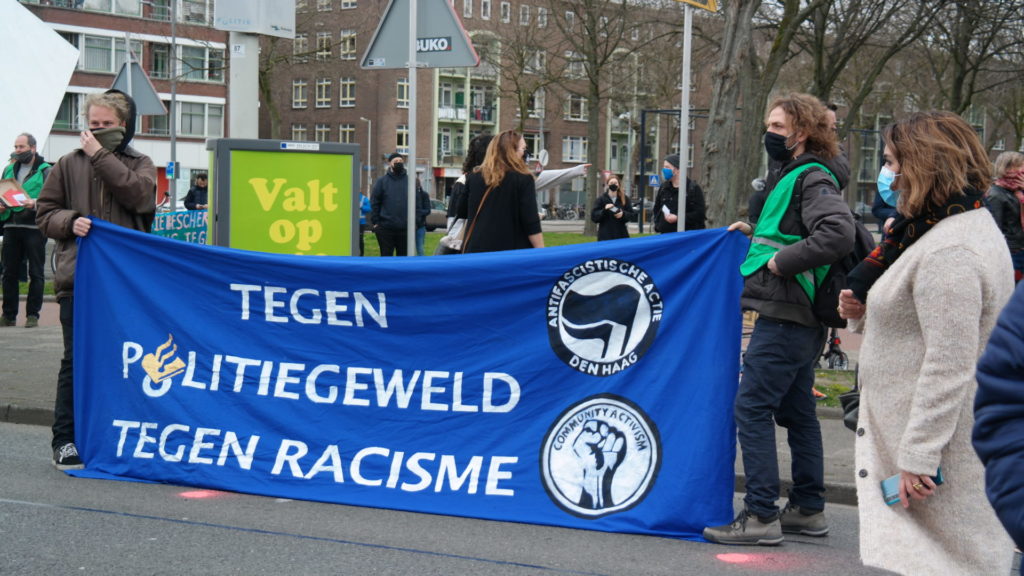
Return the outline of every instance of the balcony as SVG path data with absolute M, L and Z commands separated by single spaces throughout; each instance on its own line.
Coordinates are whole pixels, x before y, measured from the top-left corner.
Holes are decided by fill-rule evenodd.
M 474 123 L 487 123 L 494 124 L 494 108 L 490 106 L 485 107 L 474 107 L 470 109 L 470 121 Z
M 438 118 L 440 121 L 459 122 L 464 122 L 468 117 L 468 112 L 465 108 L 445 107 L 438 107 Z

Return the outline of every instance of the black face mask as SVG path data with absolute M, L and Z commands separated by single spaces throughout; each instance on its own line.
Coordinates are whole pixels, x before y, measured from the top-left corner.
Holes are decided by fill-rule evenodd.
M 11 157 L 15 160 L 20 163 L 26 164 L 32 161 L 33 153 L 31 150 L 28 150 L 20 153 L 12 153 Z
M 400 162 L 396 163 L 392 166 L 392 172 L 397 176 L 402 176 L 405 172 L 405 168 L 404 163 Z
M 619 190 L 619 186 L 616 184 L 613 184 L 609 185 L 609 190 L 613 192 L 617 192 Z
M 766 132 L 764 139 L 764 147 L 769 157 L 774 160 L 781 162 L 785 162 L 792 159 L 792 150 L 796 148 L 797 144 L 794 144 L 793 147 L 787 147 L 786 144 L 788 137 L 771 132 Z

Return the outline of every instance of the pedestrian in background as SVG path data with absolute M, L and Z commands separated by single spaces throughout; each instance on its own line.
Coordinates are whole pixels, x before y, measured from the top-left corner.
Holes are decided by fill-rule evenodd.
M 605 186 L 605 190 L 596 200 L 591 212 L 591 220 L 598 224 L 597 237 L 598 241 L 625 238 L 629 237 L 627 225 L 633 216 L 633 212 L 629 197 L 625 196 L 624 192 L 621 188 L 619 178 L 613 175 L 608 178 Z
M 3 241 L 2 258 L 5 265 L 2 276 L 2 288 L 3 300 L 0 327 L 15 326 L 20 300 L 19 276 L 27 261 L 29 284 L 26 302 L 26 315 L 25 328 L 37 327 L 42 306 L 45 279 L 44 272 L 46 238 L 36 224 L 36 202 L 51 167 L 37 151 L 37 141 L 31 134 L 23 133 L 16 137 L 14 144 L 13 162 L 4 168 L 2 177 L 15 179 L 28 197 L 24 206 L 6 209 L 0 203 L 0 222 L 3 228 Z
M 379 244 L 381 256 L 406 256 L 408 227 L 407 215 L 408 199 L 408 184 L 404 158 L 397 151 L 388 156 L 388 169 L 374 184 L 371 195 L 371 226 Z
M 1024 208 L 1024 157 L 1023 153 L 1008 151 L 997 156 L 994 169 L 995 179 L 986 196 L 988 207 L 1005 238 L 1013 264 L 1015 282 L 1020 282 L 1024 274 Z
M 419 177 L 417 175 L 415 179 L 416 199 L 416 226 L 415 247 L 417 256 L 425 256 L 424 248 L 426 229 L 426 218 L 430 214 L 431 208 L 430 198 L 426 191 L 422 188 Z
M 74 442 L 73 365 L 74 275 L 77 253 L 77 239 L 88 235 L 93 217 L 142 232 L 150 232 L 155 215 L 156 171 L 151 158 L 128 146 L 135 132 L 136 107 L 133 100 L 118 90 L 109 90 L 104 93 L 91 93 L 85 99 L 85 114 L 89 129 L 80 134 L 81 147 L 65 155 L 57 162 L 43 186 L 37 205 L 37 223 L 46 236 L 56 240 L 54 288 L 59 305 L 64 344 L 64 352 L 58 376 L 52 439 L 54 465 L 59 469 L 83 468 L 83 464 Z
M 897 216 L 886 239 L 848 275 L 849 290 L 841 291 L 839 313 L 851 321 L 851 329 L 864 331 L 859 364 L 860 404 L 855 453 L 861 557 L 864 564 L 906 574 L 1008 574 L 1013 560 L 1013 545 L 985 498 L 983 467 L 971 445 L 976 362 L 1013 287 L 1009 254 L 1001 234 L 982 203 L 992 168 L 975 130 L 959 116 L 948 112 L 919 112 L 883 129 L 885 166 L 897 175 L 891 187 L 898 192 Z M 883 499 L 880 482 L 898 474 L 899 504 L 889 507 Z M 941 470 L 946 482 L 939 486 L 934 479 Z
M 368 229 L 366 217 L 371 211 L 370 200 L 368 196 L 364 194 L 360 194 L 360 207 L 359 230 L 359 256 L 364 256 L 365 252 L 364 240 L 364 236 Z
M 463 249 L 465 253 L 501 251 L 528 248 L 542 248 L 544 244 L 537 204 L 534 177 L 522 159 L 527 145 L 524 139 L 516 130 L 506 130 L 490 141 L 482 166 L 467 177 L 467 200 L 458 216 L 467 219 Z
M 750 250 L 740 269 L 745 278 L 741 302 L 743 309 L 759 312 L 743 361 L 743 369 L 734 411 L 746 480 L 744 507 L 731 524 L 705 528 L 703 537 L 716 543 L 774 545 L 783 542 L 783 532 L 815 536 L 827 536 L 829 527 L 825 513 L 824 459 L 821 432 L 813 394 L 814 370 L 826 331 L 811 309 L 817 284 L 809 280 L 852 250 L 855 239 L 854 217 L 839 192 L 846 183 L 825 169 L 840 152 L 825 106 L 815 97 L 807 94 L 791 94 L 772 101 L 766 120 L 765 149 L 769 157 L 781 163 L 781 177 L 768 192 L 756 228 L 745 222 L 736 222 L 728 227 L 753 237 Z M 793 482 L 785 509 L 780 512 L 778 503 L 780 484 L 775 436 L 775 424 L 787 428 Z
M 680 183 L 684 178 L 684 172 L 680 170 L 680 158 L 678 154 L 671 154 L 666 157 L 663 163 L 662 173 L 663 181 L 656 195 L 652 216 L 655 231 L 661 233 L 676 232 L 678 219 L 678 199 Z M 685 220 L 685 230 L 705 229 L 706 209 L 703 191 L 697 183 L 685 176 L 686 187 Z
M 195 183 L 191 186 L 184 199 L 183 203 L 187 210 L 206 210 L 208 206 L 208 179 L 206 174 L 200 174 L 195 177 Z

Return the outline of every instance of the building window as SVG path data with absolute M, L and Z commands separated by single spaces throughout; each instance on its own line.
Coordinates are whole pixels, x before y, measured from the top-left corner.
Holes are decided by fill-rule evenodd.
M 439 107 L 444 108 L 451 108 L 453 105 L 453 85 L 447 81 L 439 84 L 438 103 Z
M 332 11 L 332 0 L 317 0 L 317 11 Z
M 473 13 L 473 0 L 463 0 L 463 18 L 471 18 Z
M 306 108 L 308 103 L 308 84 L 306 80 L 302 79 L 293 80 L 292 95 L 292 109 L 299 109 Z
M 324 123 L 317 123 L 315 126 L 314 138 L 316 142 L 326 142 L 330 141 L 330 134 L 331 130 L 329 125 Z
M 185 79 L 195 81 L 211 81 L 222 82 L 224 78 L 224 51 L 212 49 L 200 46 L 182 46 L 181 51 L 182 70 Z
M 354 30 L 342 30 L 340 34 L 340 41 L 339 46 L 340 56 L 342 60 L 356 60 L 357 42 L 357 32 Z
M 308 62 L 309 42 L 308 33 L 301 33 L 295 35 L 293 42 L 293 58 L 295 63 L 303 63 Z
M 333 38 L 331 32 L 318 32 L 316 40 L 316 60 L 326 60 L 331 56 Z
M 639 41 L 640 34 L 639 33 L 639 27 L 636 27 L 632 28 L 630 36 L 632 41 Z
M 565 57 L 567 64 L 566 75 L 571 78 L 583 78 L 585 70 L 583 58 L 578 53 L 571 51 L 565 51 Z
M 605 16 L 601 16 L 599 19 L 599 35 L 602 37 L 607 37 L 608 33 L 609 19 Z
M 196 24 L 207 25 L 212 22 L 214 9 L 213 0 L 181 0 L 180 9 L 178 13 L 179 20 L 190 24 Z
M 125 45 L 123 39 L 110 37 L 83 35 L 82 55 L 80 60 L 82 69 L 86 71 L 110 73 L 116 73 L 126 60 L 125 53 Z M 136 56 L 142 56 L 142 44 L 138 41 L 132 41 L 132 49 Z
M 356 103 L 356 82 L 354 77 L 345 77 L 340 80 L 340 89 L 339 107 L 354 107 Z
M 162 115 L 154 115 L 148 117 L 149 123 L 148 134 L 164 136 L 169 135 L 169 114 Z M 169 101 L 162 101 L 162 103 L 169 112 L 171 111 L 171 106 Z
M 171 64 L 170 45 L 164 44 L 154 44 L 150 44 L 150 60 L 151 64 L 149 74 L 151 78 L 158 79 L 166 79 L 170 78 L 172 73 Z
M 341 6 L 340 4 L 341 9 L 345 10 L 350 9 L 357 9 L 357 0 L 341 0 Z
M 84 99 L 84 95 L 75 93 L 65 93 L 57 113 L 53 127 L 54 130 L 79 131 L 83 129 L 83 124 L 80 109 Z
M 318 78 L 316 81 L 315 108 L 329 108 L 332 104 L 332 96 L 331 92 L 332 88 L 332 80 L 325 78 Z
M 502 1 L 500 4 L 500 18 L 502 23 L 509 23 L 511 19 L 511 7 L 510 3 L 506 1 Z
M 410 98 L 409 96 L 410 92 L 409 87 L 410 89 L 408 78 L 399 78 L 397 82 L 397 108 L 408 108 L 410 104 Z
M 206 105 L 201 103 L 178 102 L 178 106 L 180 111 L 180 133 L 184 136 L 206 136 L 206 131 L 205 121 L 206 119 Z
M 341 124 L 339 127 L 339 143 L 355 143 L 355 124 Z
M 307 11 L 308 7 L 308 0 L 296 0 L 295 6 L 297 12 L 303 12 Z
M 546 59 L 547 53 L 543 50 L 532 50 L 527 53 L 526 64 L 524 72 L 530 74 L 544 73 L 546 69 Z
M 537 24 L 538 28 L 544 28 L 547 26 L 548 18 L 548 9 L 544 7 L 537 7 Z
M 439 159 L 448 156 L 452 155 L 451 145 L 452 139 L 452 132 L 451 128 L 440 128 L 438 135 L 438 155 Z
M 566 28 L 571 31 L 574 28 L 576 15 L 573 11 L 565 11 L 565 16 Z
M 523 26 L 528 26 L 530 22 L 530 7 L 527 5 L 521 5 L 520 8 L 519 20 L 519 24 Z
M 529 98 L 527 101 L 527 109 L 529 117 L 534 118 L 545 118 L 545 88 L 538 88 Z
M 563 117 L 568 120 L 588 120 L 587 105 L 585 96 L 578 94 L 570 93 L 565 101 Z
M 129 16 L 141 16 L 141 0 L 86 0 L 83 2 L 75 2 L 75 7 L 80 7 L 85 10 L 101 12 Z
M 303 141 L 307 140 L 307 130 L 305 124 L 292 124 L 291 131 L 291 140 L 296 141 Z
M 480 13 L 481 18 L 485 20 L 489 20 L 491 15 L 491 0 L 481 0 L 481 4 Z
M 563 162 L 570 163 L 580 163 L 587 162 L 587 138 L 583 137 L 569 136 L 565 136 L 562 142 L 563 145 L 562 150 Z
M 396 132 L 396 150 L 400 153 L 407 154 L 409 150 L 409 134 L 408 125 L 404 124 L 398 124 Z

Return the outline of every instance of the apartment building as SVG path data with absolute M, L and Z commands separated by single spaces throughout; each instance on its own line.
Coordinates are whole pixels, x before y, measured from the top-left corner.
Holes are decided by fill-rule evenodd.
M 167 166 L 172 156 L 171 125 L 175 127 L 174 154 L 181 170 L 176 185 L 177 197 L 182 198 L 189 187 L 189 174 L 208 170 L 206 139 L 226 136 L 227 91 L 225 62 L 227 33 L 212 29 L 214 0 L 21 0 L 33 13 L 79 50 L 79 60 L 66 91 L 51 132 L 42 151 L 46 158 L 54 160 L 79 146 L 79 133 L 85 127 L 82 106 L 88 93 L 109 89 L 127 57 L 129 45 L 135 59 L 147 74 L 166 109 L 171 112 L 172 90 L 176 105 L 172 115 L 140 116 L 133 146 L 152 158 L 158 169 L 158 193 L 165 194 L 173 183 L 166 178 Z M 175 36 L 171 33 L 171 13 L 176 15 Z

